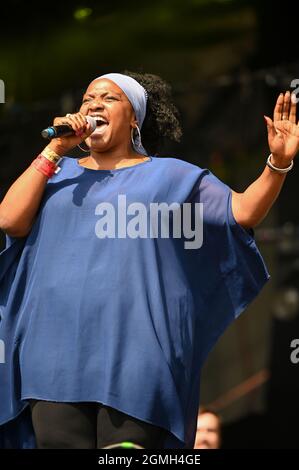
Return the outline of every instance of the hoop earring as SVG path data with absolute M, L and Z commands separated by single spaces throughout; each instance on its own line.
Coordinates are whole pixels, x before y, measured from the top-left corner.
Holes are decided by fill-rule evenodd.
M 141 135 L 140 130 L 138 125 L 136 125 L 136 127 L 131 129 L 131 141 L 134 148 L 139 147 L 139 148 L 143 148 L 141 137 Z M 137 132 L 137 136 L 134 135 L 134 131 L 136 130 Z
M 90 148 L 87 150 L 81 147 L 80 144 L 77 144 L 77 147 L 82 151 L 87 153 L 90 152 Z

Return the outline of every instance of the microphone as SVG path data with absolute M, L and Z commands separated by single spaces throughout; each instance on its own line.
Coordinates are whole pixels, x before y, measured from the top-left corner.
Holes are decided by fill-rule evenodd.
M 75 135 L 75 132 L 71 126 L 67 124 L 61 124 L 63 125 L 51 126 L 45 129 L 41 132 L 42 137 L 50 140 L 54 138 L 60 137 L 64 137 L 68 136 Z M 87 123 L 91 125 L 92 132 L 96 129 L 97 125 L 97 122 L 95 118 L 91 116 L 86 116 L 85 118 Z

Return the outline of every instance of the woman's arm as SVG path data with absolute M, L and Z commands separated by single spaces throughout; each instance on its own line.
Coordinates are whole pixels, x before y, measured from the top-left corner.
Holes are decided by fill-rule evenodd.
M 234 217 L 239 224 L 246 228 L 254 227 L 260 223 L 268 213 L 278 196 L 286 178 L 286 174 L 283 174 L 273 171 L 267 165 L 262 174 L 242 193 L 237 193 L 232 190 L 232 209 Z M 285 168 L 289 166 L 294 158 L 299 149 L 299 127 L 296 123 L 296 110 L 295 95 L 291 98 L 290 92 L 286 92 L 285 96 L 281 93 L 278 97 L 274 111 L 274 117 L 273 121 L 268 117 L 265 116 L 268 132 L 268 140 L 271 153 L 271 163 L 278 168 Z
M 0 227 L 4 232 L 13 237 L 24 237 L 28 235 L 34 222 L 47 183 L 48 177 L 41 173 L 35 168 L 31 166 L 12 184 L 0 205 Z M 91 134 L 92 130 L 90 124 L 86 124 L 85 117 L 80 113 L 72 114 L 70 118 L 60 117 L 54 119 L 54 125 L 69 124 L 75 131 L 77 135 L 53 139 L 48 147 L 58 155 L 62 156 Z
M 5 196 L 0 206 L 0 227 L 7 235 L 14 237 L 23 237 L 28 234 L 34 221 L 35 216 L 38 210 L 48 177 L 41 173 L 37 170 L 30 166 L 12 185 Z
M 34 222 L 48 179 L 49 178 L 32 166 L 29 166 L 13 184 L 9 189 L 0 205 L 0 227 L 7 235 L 14 237 L 25 237 L 29 232 Z M 63 152 L 52 142 L 49 146 L 58 155 L 62 156 Z
M 243 193 L 237 193 L 232 190 L 232 209 L 234 217 L 239 224 L 246 228 L 253 228 L 259 224 L 265 217 L 274 203 L 278 196 L 285 180 L 286 175 L 282 175 L 272 172 L 267 166 L 258 179 L 253 182 Z

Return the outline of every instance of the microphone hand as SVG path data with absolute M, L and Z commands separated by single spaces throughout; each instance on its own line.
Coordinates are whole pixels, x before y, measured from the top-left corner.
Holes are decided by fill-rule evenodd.
M 87 138 L 95 130 L 96 124 L 96 120 L 90 116 L 86 116 L 81 113 L 76 113 L 74 114 L 68 114 L 62 117 L 56 117 L 53 122 L 53 126 L 68 126 L 71 133 L 70 135 L 62 135 L 55 137 L 51 140 L 51 148 L 55 151 L 54 146 L 57 150 L 58 155 L 59 154 L 67 152 L 79 144 Z

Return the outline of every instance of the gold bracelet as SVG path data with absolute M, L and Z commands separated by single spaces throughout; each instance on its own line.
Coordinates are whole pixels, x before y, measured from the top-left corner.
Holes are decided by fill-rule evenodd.
M 58 165 L 58 164 L 61 160 L 61 158 L 57 153 L 52 150 L 47 146 L 41 153 L 46 159 L 55 164 Z

